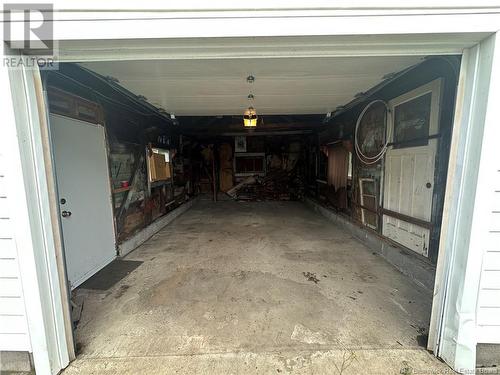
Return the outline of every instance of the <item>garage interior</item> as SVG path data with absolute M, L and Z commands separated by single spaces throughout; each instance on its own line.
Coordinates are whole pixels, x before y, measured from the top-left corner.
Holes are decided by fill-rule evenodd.
M 111 61 L 61 64 L 58 71 L 42 72 L 50 110 L 50 124 L 68 279 L 71 294 L 77 359 L 66 371 L 119 369 L 228 372 L 237 369 L 250 372 L 332 371 L 377 372 L 448 368 L 426 351 L 438 248 L 460 56 L 396 56 L 388 57 L 360 57 L 259 59 Z

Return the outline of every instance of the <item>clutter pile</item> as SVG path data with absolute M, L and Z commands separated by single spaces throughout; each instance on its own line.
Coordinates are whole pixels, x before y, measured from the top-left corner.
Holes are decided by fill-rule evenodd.
M 290 171 L 279 169 L 277 170 L 271 170 L 265 177 L 255 176 L 251 176 L 245 179 L 228 191 L 227 194 L 234 199 L 239 200 L 261 201 L 268 200 L 301 200 L 304 195 L 304 185 L 302 179 L 296 171 L 296 169 Z

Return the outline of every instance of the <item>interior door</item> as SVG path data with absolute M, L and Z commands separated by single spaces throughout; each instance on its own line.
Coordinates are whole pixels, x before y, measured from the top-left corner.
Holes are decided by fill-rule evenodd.
M 51 114 L 50 123 L 60 208 L 67 274 L 71 289 L 75 288 L 109 263 L 116 257 L 114 227 L 104 127 L 102 126 L 62 116 Z
M 424 256 L 428 256 L 432 203 L 434 184 L 434 175 L 439 117 L 439 108 L 441 80 L 438 79 L 392 100 L 389 104 L 391 119 L 388 128 L 388 137 L 391 145 L 387 150 L 385 158 L 382 233 L 387 237 Z

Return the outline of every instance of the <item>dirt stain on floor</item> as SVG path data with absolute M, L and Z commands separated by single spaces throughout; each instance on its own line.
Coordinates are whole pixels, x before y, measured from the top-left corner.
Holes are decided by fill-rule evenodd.
M 243 348 L 250 350 L 258 350 L 271 344 L 280 346 L 296 345 L 297 341 L 291 338 L 296 325 L 301 324 L 310 328 L 312 332 L 327 331 L 332 334 L 320 342 L 325 345 L 335 345 L 339 344 L 332 338 L 338 337 L 338 325 L 343 323 L 340 315 L 333 320 L 330 312 L 341 310 L 337 302 L 324 296 L 319 290 L 311 290 L 310 285 L 279 277 L 270 273 L 253 271 L 244 271 L 222 272 L 210 269 L 179 268 L 165 279 L 138 293 L 135 298 L 125 301 L 121 311 L 128 317 L 148 316 L 140 330 L 146 331 L 160 329 L 169 335 L 169 352 L 189 352 L 183 335 L 205 337 L 206 344 L 213 348 L 239 350 Z M 313 282 L 318 279 L 315 274 L 310 273 L 306 276 Z M 285 333 L 277 338 L 276 331 Z M 303 304 L 297 301 L 308 301 Z M 175 321 L 175 326 L 170 324 Z
M 115 299 L 118 299 L 124 295 L 124 294 L 130 287 L 129 285 L 123 284 L 125 285 L 121 285 L 117 292 L 115 296 Z
M 303 272 L 304 277 L 309 281 L 314 282 L 316 285 L 319 281 L 319 280 L 316 275 L 316 274 L 309 272 Z

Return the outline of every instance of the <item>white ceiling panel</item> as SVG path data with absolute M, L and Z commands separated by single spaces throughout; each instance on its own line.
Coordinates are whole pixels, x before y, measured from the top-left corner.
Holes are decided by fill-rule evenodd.
M 260 114 L 317 114 L 329 112 L 353 99 L 356 93 L 367 90 L 380 82 L 385 74 L 399 71 L 417 63 L 423 58 L 419 56 L 391 57 L 328 57 L 244 59 L 113 61 L 84 63 L 83 66 L 100 74 L 117 78 L 122 86 L 136 94 L 145 96 L 149 102 L 179 116 L 186 115 L 239 115 L 250 105 L 254 106 Z M 254 83 L 248 84 L 246 78 L 252 74 L 255 78 Z M 248 94 L 254 94 L 254 100 L 248 100 Z

